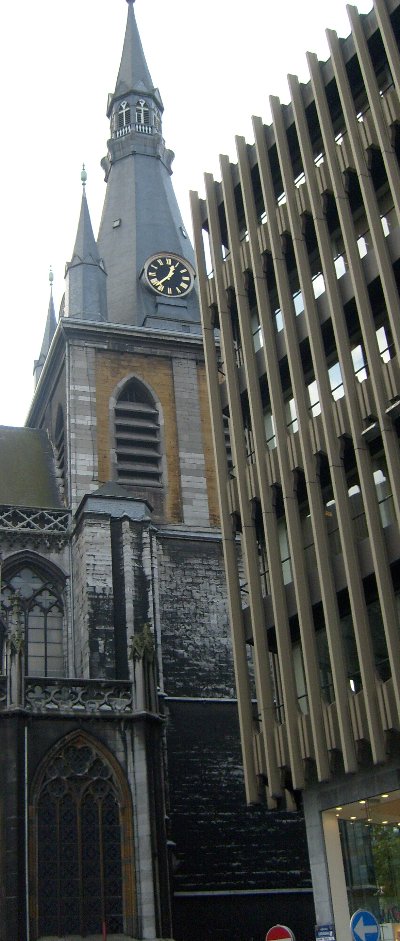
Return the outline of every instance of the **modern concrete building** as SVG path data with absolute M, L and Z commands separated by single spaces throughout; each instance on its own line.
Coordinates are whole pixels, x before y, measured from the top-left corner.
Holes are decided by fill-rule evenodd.
M 349 6 L 351 33 L 345 40 L 328 30 L 330 56 L 326 63 L 309 54 L 309 84 L 289 75 L 290 105 L 271 97 L 272 125 L 254 117 L 254 145 L 237 138 L 237 164 L 221 156 L 221 183 L 206 175 L 206 199 L 191 194 L 203 327 L 240 712 L 241 735 L 248 800 L 255 800 L 261 779 L 270 808 L 287 792 L 303 795 L 318 926 L 335 924 L 338 941 L 348 941 L 350 915 L 358 908 L 372 910 L 384 928 L 384 937 L 397 938 L 395 923 L 400 922 L 400 655 L 399 632 L 400 590 L 400 287 L 400 6 L 397 0 L 375 0 L 372 12 L 361 16 Z M 255 711 L 248 653 L 252 652 L 257 706 Z M 245 572 L 238 566 L 238 543 Z
M 36 389 L 26 428 L 0 428 L 0 941 L 154 938 L 199 941 L 250 941 L 283 917 L 306 940 L 313 925 L 312 896 L 303 819 L 284 804 L 266 818 L 264 807 L 245 807 L 222 548 L 194 257 L 170 181 L 172 156 L 163 139 L 161 97 L 152 80 L 141 45 L 133 2 L 129 0 L 122 57 L 114 92 L 108 98 L 109 137 L 103 166 L 106 179 L 104 209 L 97 241 L 92 231 L 83 170 L 83 195 L 75 245 L 66 268 L 65 296 L 57 323 L 52 295 L 40 355 L 35 364 Z

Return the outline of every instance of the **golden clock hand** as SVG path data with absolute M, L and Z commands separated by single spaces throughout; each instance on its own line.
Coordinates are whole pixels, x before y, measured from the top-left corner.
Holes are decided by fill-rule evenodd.
M 160 279 L 159 280 L 159 284 L 161 284 L 170 279 L 173 275 L 177 266 L 172 265 L 169 272 L 164 278 Z

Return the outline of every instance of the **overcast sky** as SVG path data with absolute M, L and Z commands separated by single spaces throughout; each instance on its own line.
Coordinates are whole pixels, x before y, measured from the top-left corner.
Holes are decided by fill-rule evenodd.
M 106 116 L 107 93 L 115 89 L 128 9 L 125 0 L 70 0 L 56 3 L 52 0 L 21 0 L 0 5 L 0 74 L 3 106 L 0 188 L 1 221 L 0 332 L 0 424 L 24 424 L 33 391 L 32 363 L 39 354 L 49 301 L 48 266 L 54 271 L 54 298 L 57 315 L 64 289 L 64 267 L 73 250 L 81 198 L 80 170 L 84 161 L 88 172 L 87 198 L 96 235 L 105 191 L 100 159 L 105 153 L 110 128 Z M 173 180 L 185 222 L 190 231 L 188 189 L 203 191 L 203 173 L 209 171 L 219 178 L 218 155 L 225 152 L 235 159 L 234 136 L 242 133 L 252 142 L 251 114 L 270 120 L 268 98 L 272 94 L 288 102 L 286 73 L 295 73 L 304 81 L 308 80 L 305 53 L 310 50 L 327 59 L 326 26 L 346 37 L 349 31 L 345 0 L 288 0 L 272 3 L 262 0 L 136 0 L 135 12 L 154 85 L 159 87 L 164 105 L 163 133 L 167 144 L 176 154 Z M 372 0 L 359 0 L 359 12 L 369 12 Z

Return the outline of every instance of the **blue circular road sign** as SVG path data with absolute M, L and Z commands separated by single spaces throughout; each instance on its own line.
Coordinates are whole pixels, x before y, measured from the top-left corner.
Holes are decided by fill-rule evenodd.
M 380 935 L 380 926 L 377 920 L 373 914 L 367 910 L 359 909 L 351 917 L 350 925 L 353 941 L 379 941 Z

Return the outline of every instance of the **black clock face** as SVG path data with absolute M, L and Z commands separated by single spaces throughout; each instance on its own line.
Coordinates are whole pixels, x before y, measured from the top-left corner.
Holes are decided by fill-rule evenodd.
M 177 297 L 186 295 L 191 289 L 193 285 L 193 275 L 187 264 L 176 256 L 160 254 L 159 256 L 155 256 L 146 263 L 145 270 L 145 274 L 148 284 L 152 290 L 165 297 Z

